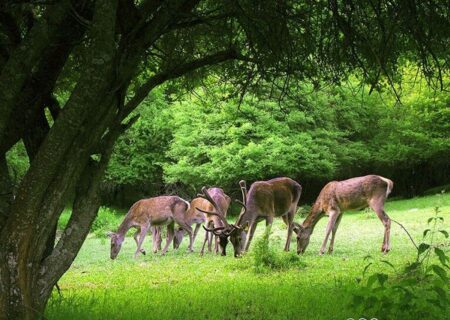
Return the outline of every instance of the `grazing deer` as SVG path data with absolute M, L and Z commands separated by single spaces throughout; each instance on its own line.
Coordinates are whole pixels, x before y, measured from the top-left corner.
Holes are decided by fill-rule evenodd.
M 177 196 L 160 196 L 152 198 L 139 200 L 131 207 L 118 229 L 116 233 L 110 231 L 109 235 L 111 238 L 111 251 L 110 255 L 111 259 L 115 259 L 120 251 L 126 233 L 130 228 L 134 228 L 138 229 L 134 236 L 137 243 L 137 249 L 135 253 L 135 258 L 140 253 L 144 253 L 141 247 L 147 232 L 151 226 L 160 226 L 167 225 L 167 237 L 165 246 L 162 251 L 162 256 L 166 253 L 169 245 L 172 241 L 174 236 L 174 223 L 176 223 L 189 233 L 190 241 L 189 250 L 192 251 L 192 246 L 193 234 L 191 226 L 185 220 L 185 212 L 190 206 L 188 202 Z M 159 232 L 153 232 L 154 239 L 154 244 L 157 243 L 155 240 Z
M 325 237 L 320 250 L 321 256 L 325 251 L 330 232 L 332 234 L 328 252 L 332 254 L 337 229 L 342 217 L 343 211 L 348 210 L 369 207 L 375 212 L 385 227 L 384 238 L 381 251 L 387 253 L 390 249 L 389 241 L 391 221 L 384 210 L 384 204 L 393 187 L 393 182 L 386 178 L 375 175 L 362 176 L 342 181 L 333 181 L 328 183 L 321 191 L 309 214 L 301 225 L 296 225 L 295 230 L 297 234 L 297 254 L 303 253 L 308 245 L 310 237 L 318 221 L 325 215 L 329 216 Z
M 226 217 L 229 206 L 231 202 L 231 198 L 224 193 L 223 189 L 215 187 L 207 189 L 205 187 L 201 189 L 203 193 L 191 203 L 192 206 L 195 210 L 204 214 L 205 218 L 205 237 L 200 254 L 203 255 L 206 243 L 208 242 L 208 251 L 211 252 L 211 247 L 212 239 L 215 238 L 214 251 L 217 255 L 220 246 L 221 255 L 226 255 L 226 249 L 221 242 L 219 236 L 215 233 L 211 231 L 215 228 L 223 228 L 227 222 L 226 221 Z
M 249 227 L 248 236 L 245 241 L 244 251 L 248 251 L 251 242 L 258 222 L 266 219 L 266 225 L 271 227 L 274 217 L 281 217 L 288 227 L 286 244 L 284 250 L 289 252 L 294 222 L 293 224 L 294 217 L 301 194 L 302 188 L 300 184 L 290 178 L 284 177 L 264 181 L 258 181 L 253 183 L 247 193 L 245 181 L 240 181 L 240 185 L 243 197 L 243 208 L 240 213 L 239 217 L 234 225 L 227 225 L 223 228 L 215 228 L 211 231 L 220 232 L 221 237 L 229 237 L 234 247 L 235 252 L 235 256 L 239 256 L 242 248 L 242 235 L 241 231 L 248 225 Z
M 231 199 L 219 188 L 210 188 L 210 190 L 203 186 L 202 191 L 203 194 L 199 194 L 199 205 L 194 207 L 199 211 L 204 213 L 206 218 L 205 237 L 201 252 L 202 256 L 204 252 L 204 248 L 210 234 L 209 240 L 213 239 L 212 235 L 216 235 L 215 248 L 215 252 L 218 253 L 219 246 L 220 248 L 222 256 L 226 256 L 226 247 L 228 243 L 228 238 L 232 234 L 231 240 L 234 247 L 236 243 L 239 247 L 237 250 L 235 247 L 235 257 L 239 256 L 241 249 L 239 244 L 237 244 L 238 239 L 245 238 L 246 234 L 242 229 L 228 223 L 226 219 L 226 214 L 231 201 Z M 210 244 L 209 246 L 209 251 L 211 252 Z

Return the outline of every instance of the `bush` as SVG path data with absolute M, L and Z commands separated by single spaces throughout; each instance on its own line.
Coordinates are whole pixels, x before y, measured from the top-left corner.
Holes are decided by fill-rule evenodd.
M 107 232 L 112 230 L 116 230 L 121 221 L 122 217 L 114 210 L 110 208 L 106 207 L 100 207 L 97 218 L 94 221 L 91 227 L 91 232 L 93 232 L 97 238 L 105 238 Z
M 305 266 L 300 260 L 300 256 L 292 252 L 280 254 L 270 247 L 269 242 L 269 237 L 271 233 L 270 228 L 266 228 L 266 230 L 261 238 L 257 240 L 255 244 L 254 257 L 254 265 L 256 273 L 262 273 L 267 272 L 273 270 L 286 270 L 292 268 L 300 268 Z

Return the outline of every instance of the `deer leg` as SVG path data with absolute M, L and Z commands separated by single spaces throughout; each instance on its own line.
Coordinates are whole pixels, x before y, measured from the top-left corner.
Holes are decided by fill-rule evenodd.
M 285 219 L 283 215 L 283 219 L 287 226 L 287 237 L 286 244 L 284 250 L 284 251 L 288 251 L 290 250 L 290 246 L 293 229 L 294 225 L 293 222 L 295 214 L 295 211 L 291 210 L 288 213 L 286 218 Z
M 165 254 L 167 251 L 170 244 L 172 243 L 174 235 L 174 222 L 171 222 L 171 223 L 167 225 L 167 234 L 166 243 L 161 253 L 161 255 L 165 255 Z
M 162 248 L 162 226 L 158 226 L 157 229 L 157 247 L 160 252 Z
M 208 241 L 208 252 L 211 253 L 212 251 L 212 242 L 214 238 L 214 236 L 211 232 L 211 234 L 209 234 Z M 210 223 L 208 228 L 213 228 L 214 226 L 212 222 Z
M 188 250 L 189 252 L 193 252 L 193 232 L 192 227 L 185 223 L 181 223 L 180 225 L 182 229 L 183 230 L 187 232 L 189 236 L 189 241 L 190 239 Z
M 141 226 L 140 230 L 140 234 L 139 239 L 137 245 L 137 249 L 134 256 L 136 259 L 137 257 L 141 251 L 141 246 L 144 240 L 144 239 L 149 227 L 149 224 L 147 224 L 142 226 Z
M 174 249 L 178 249 L 180 246 L 182 242 L 184 234 L 184 229 L 180 227 L 175 232 L 174 238 L 173 241 L 173 247 Z
M 205 230 L 205 237 L 202 247 L 200 254 L 202 257 L 204 253 L 205 246 L 209 239 L 208 240 L 209 235 L 209 232 Z M 209 224 L 208 225 L 209 227 Z
M 160 248 L 161 239 L 161 235 L 158 228 L 160 227 L 153 226 L 151 227 L 152 233 L 152 247 L 153 253 L 155 253 L 162 248 Z
M 135 233 L 134 233 L 133 237 L 135 241 L 137 246 L 139 245 L 138 240 L 138 236 L 140 232 L 140 228 L 139 227 Z M 140 252 L 144 255 L 146 254 L 146 252 L 143 248 L 139 250 L 141 251 Z
M 337 218 L 335 223 L 332 229 L 332 234 L 328 251 L 329 254 L 333 254 L 332 253 L 334 249 L 334 244 L 336 232 L 342 218 L 343 214 L 341 212 Z
M 195 242 L 195 240 L 200 229 L 201 225 L 201 223 L 197 223 L 195 228 L 193 238 L 193 242 Z
M 256 229 L 257 224 L 256 220 L 254 220 L 250 223 L 249 230 L 247 240 L 245 246 L 245 251 L 247 252 L 248 250 L 253 237 L 254 233 Z
M 390 251 L 390 233 L 391 221 L 387 214 L 385 213 L 384 208 L 384 200 L 378 199 L 377 200 L 371 201 L 370 206 L 375 212 L 380 220 L 381 220 L 385 228 L 384 237 L 382 246 L 381 251 L 386 254 L 386 253 Z
M 219 238 L 218 236 L 214 236 L 214 253 L 217 255 L 219 252 Z
M 335 210 L 330 210 L 329 213 L 329 217 L 328 224 L 327 224 L 325 237 L 320 250 L 318 254 L 323 255 L 325 251 L 329 236 L 335 224 L 337 218 L 339 214 L 339 211 Z

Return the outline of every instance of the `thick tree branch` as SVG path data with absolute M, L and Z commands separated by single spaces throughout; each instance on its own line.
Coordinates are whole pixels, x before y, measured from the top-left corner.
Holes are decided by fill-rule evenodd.
M 15 101 L 19 95 L 26 80 L 27 80 L 32 69 L 40 59 L 43 51 L 53 40 L 55 36 L 59 35 L 61 25 L 65 23 L 69 8 L 70 1 L 64 0 L 52 7 L 30 31 L 26 38 L 22 42 L 13 52 L 0 74 L 0 115 L 0 142 L 2 141 L 8 121 L 13 109 Z

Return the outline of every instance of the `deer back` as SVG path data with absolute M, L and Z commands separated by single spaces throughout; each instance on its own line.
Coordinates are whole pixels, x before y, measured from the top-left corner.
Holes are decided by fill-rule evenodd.
M 281 177 L 283 178 L 277 178 L 266 181 L 257 181 L 252 184 L 248 192 L 246 205 L 247 209 L 244 215 L 240 217 L 238 224 L 243 225 L 247 222 L 256 218 L 256 217 L 277 216 L 281 216 L 285 214 L 294 206 L 296 206 L 301 194 L 301 185 L 289 178 Z

